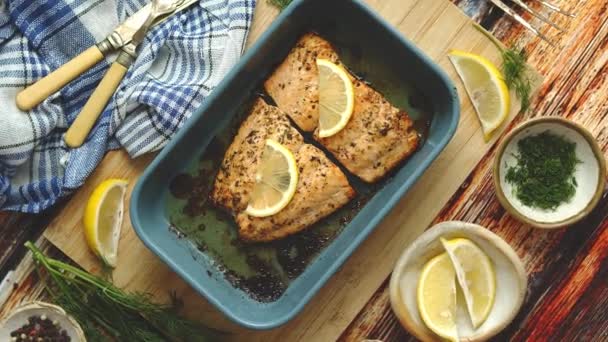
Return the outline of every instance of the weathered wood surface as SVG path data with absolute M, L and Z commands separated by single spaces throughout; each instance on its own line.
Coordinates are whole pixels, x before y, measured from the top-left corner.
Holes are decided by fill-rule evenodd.
M 25 254 L 23 243 L 28 240 L 33 240 L 40 236 L 44 227 L 50 222 L 62 204 L 58 204 L 56 207 L 44 215 L 38 215 L 7 212 L 0 212 L 0 280 L 3 279 L 7 272 L 12 269 L 21 262 Z
M 608 340 L 608 285 L 608 269 L 606 258 L 608 239 L 608 201 L 605 197 L 592 218 L 568 230 L 552 232 L 544 232 L 524 227 L 506 216 L 494 197 L 491 186 L 489 168 L 493 155 L 492 149 L 464 182 L 435 221 L 456 218 L 484 224 L 514 245 L 519 255 L 523 257 L 531 276 L 530 289 L 525 306 L 514 323 L 496 340 L 523 340 L 530 339 L 556 341 Z M 608 116 L 607 45 L 606 1 L 595 0 L 579 1 L 554 1 L 579 14 L 575 20 L 564 20 L 555 14 L 551 17 L 569 29 L 561 38 L 562 49 L 551 50 L 508 19 L 501 19 L 502 15 L 498 10 L 490 11 L 489 1 L 455 0 L 454 2 L 470 16 L 490 28 L 504 42 L 523 41 L 531 53 L 530 62 L 547 77 L 540 95 L 536 100 L 529 116 L 546 115 L 565 116 L 584 124 L 593 131 L 607 152 Z M 377 283 L 379 287 L 373 296 L 366 294 L 355 301 L 367 303 L 353 321 L 348 317 L 335 317 L 325 324 L 351 323 L 342 333 L 341 341 L 359 341 L 364 338 L 381 338 L 387 341 L 401 341 L 409 339 L 390 311 L 385 281 Z M 22 252 L 16 248 L 26 236 L 40 232 L 43 226 L 28 223 L 28 216 L 0 213 L 0 250 L 0 279 Z M 42 286 L 29 272 L 31 265 L 25 258 L 19 265 L 16 273 L 25 275 L 7 305 L 0 308 L 0 317 L 19 301 L 37 296 Z M 348 285 L 360 282 L 353 274 Z M 308 327 L 315 330 L 322 321 Z M 29 227 L 28 234 L 20 227 Z
M 524 306 L 515 320 L 496 340 L 501 341 L 511 340 L 516 341 L 536 340 L 549 341 L 608 341 L 608 193 L 604 195 L 600 204 L 588 219 L 570 228 L 556 231 L 544 231 L 531 228 L 516 221 L 503 210 L 494 194 L 491 173 L 495 149 L 492 149 L 478 165 L 434 222 L 455 219 L 478 223 L 487 227 L 508 241 L 524 261 L 530 279 L 528 292 Z M 603 1 L 561 1 L 562 5 L 579 14 L 575 20 L 558 20 L 569 31 L 559 38 L 561 48 L 553 50 L 535 40 L 526 40 L 527 33 L 508 19 L 501 19 L 496 24 L 496 36 L 505 42 L 525 40 L 530 64 L 546 76 L 544 84 L 529 113 L 516 118 L 510 128 L 530 117 L 555 115 L 570 119 L 582 124 L 591 131 L 608 157 L 608 22 L 607 2 Z M 340 337 L 341 341 L 355 341 L 364 338 L 377 338 L 386 341 L 414 340 L 401 327 L 390 309 L 387 279 Z M 552 19 L 565 19 L 553 14 Z
M 16 307 L 22 303 L 34 300 L 45 300 L 48 294 L 44 290 L 46 282 L 40 281 L 38 273 L 34 271 L 35 267 L 31 254 L 27 253 L 20 261 L 18 266 L 10 275 L 7 279 L 10 286 L 9 291 L 4 291 L 0 292 L 0 319 L 6 316 Z M 37 246 L 46 254 L 52 257 L 62 260 L 66 258 L 60 252 L 43 237 L 39 237 L 36 239 L 31 239 L 31 241 L 35 241 Z

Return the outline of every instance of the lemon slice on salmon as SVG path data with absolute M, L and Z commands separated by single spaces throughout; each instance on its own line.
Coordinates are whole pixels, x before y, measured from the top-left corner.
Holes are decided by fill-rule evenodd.
M 108 179 L 97 186 L 90 196 L 85 209 L 83 220 L 85 237 L 88 245 L 92 251 L 102 259 L 105 264 L 112 267 L 116 267 L 118 251 L 118 245 L 123 222 L 124 210 L 124 200 L 126 196 L 128 181 L 120 179 Z
M 296 161 L 294 156 L 290 150 L 281 144 L 271 139 L 267 139 L 255 177 L 255 183 L 246 212 L 248 215 L 256 217 L 265 217 L 274 215 L 286 207 L 294 196 L 298 180 L 298 170 Z
M 329 137 L 336 134 L 346 126 L 352 115 L 354 108 L 354 92 L 352 83 L 347 71 L 342 67 L 337 65 L 326 59 L 317 59 L 317 64 L 319 72 L 319 130 L 318 135 L 322 138 Z
M 486 142 L 490 139 L 493 132 L 507 119 L 510 111 L 510 93 L 501 73 L 495 65 L 485 58 L 478 55 L 457 50 L 454 50 L 449 53 L 449 57 L 464 85 L 466 91 L 472 103 L 480 121 Z

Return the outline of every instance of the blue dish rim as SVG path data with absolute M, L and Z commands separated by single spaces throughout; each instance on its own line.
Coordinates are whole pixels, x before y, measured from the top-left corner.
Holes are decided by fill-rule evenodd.
M 428 65 L 431 70 L 447 85 L 450 96 L 454 99 L 451 104 L 452 120 L 449 124 L 448 133 L 439 141 L 438 145 L 420 165 L 407 181 L 400 185 L 377 215 L 372 218 L 366 228 L 357 235 L 349 246 L 340 254 L 332 265 L 291 310 L 288 314 L 277 320 L 263 324 L 257 324 L 241 320 L 237 317 L 215 297 L 208 294 L 205 288 L 199 286 L 189 274 L 183 272 L 177 264 L 163 252 L 159 250 L 144 232 L 135 204 L 130 206 L 130 216 L 133 228 L 144 245 L 149 249 L 208 301 L 232 321 L 247 328 L 258 330 L 265 330 L 275 328 L 284 324 L 296 316 L 319 290 L 327 282 L 377 226 L 384 217 L 392 210 L 399 200 L 427 169 L 430 165 L 444 149 L 456 132 L 460 116 L 460 109 L 457 90 L 452 81 L 442 69 L 422 51 L 367 5 L 360 0 L 348 0 L 364 11 L 373 19 L 381 24 L 415 55 Z M 290 17 L 297 8 L 299 4 L 307 0 L 295 0 L 288 7 L 284 9 L 274 21 L 258 39 L 244 54 L 241 59 L 210 94 L 200 107 L 184 124 L 171 140 L 146 168 L 138 180 L 131 194 L 131 205 L 141 196 L 143 180 L 149 178 L 159 164 L 179 143 L 183 135 L 188 131 L 229 84 L 235 81 L 235 77 L 248 60 L 255 57 L 256 52 L 280 26 L 283 21 Z

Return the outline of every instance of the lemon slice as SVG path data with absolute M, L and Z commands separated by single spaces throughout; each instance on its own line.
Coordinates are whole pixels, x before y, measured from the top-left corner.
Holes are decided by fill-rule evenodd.
M 126 180 L 118 179 L 108 179 L 97 186 L 90 196 L 86 206 L 83 220 L 85 237 L 88 244 L 92 251 L 96 254 L 108 265 L 116 268 L 118 247 L 124 213 L 124 201 L 128 184 Z
M 470 240 L 462 238 L 447 240 L 440 238 L 441 242 L 451 259 L 456 273 L 458 282 L 463 292 L 469 316 L 474 327 L 477 328 L 486 320 L 494 304 L 496 288 L 496 279 L 493 265 L 488 256 L 474 243 Z
M 453 50 L 449 54 L 450 59 L 463 82 L 466 91 L 473 104 L 481 124 L 486 141 L 490 139 L 491 135 L 508 117 L 510 110 L 510 94 L 507 86 L 500 71 L 488 60 L 481 56 L 457 50 Z
M 450 341 L 458 342 L 458 336 L 456 320 L 456 301 L 457 295 L 455 270 L 447 253 L 442 253 L 429 261 L 425 264 L 419 279 L 417 290 L 417 299 L 419 312 L 423 321 L 429 329 L 441 337 Z
M 352 115 L 354 107 L 354 95 L 353 86 L 347 71 L 343 68 L 326 59 L 317 59 L 317 63 L 319 74 L 319 131 L 318 135 L 322 138 L 334 135 L 340 131 L 346 126 Z
M 298 171 L 295 158 L 291 151 L 284 146 L 274 140 L 268 139 L 265 146 L 258 169 L 255 176 L 255 183 L 246 212 L 248 215 L 256 217 L 266 217 L 276 214 L 288 205 L 295 193 L 298 180 Z

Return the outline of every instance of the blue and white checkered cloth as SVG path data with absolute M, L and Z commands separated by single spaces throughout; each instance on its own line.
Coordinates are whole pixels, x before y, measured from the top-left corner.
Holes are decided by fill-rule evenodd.
M 121 22 L 150 0 L 0 0 L 0 209 L 35 213 L 50 207 L 61 197 L 80 187 L 101 160 L 107 150 L 123 147 L 133 158 L 148 152 L 160 149 L 207 96 L 240 57 L 252 19 L 255 0 L 203 0 L 151 30 L 139 50 L 139 55 L 83 146 L 75 150 L 68 149 L 63 141 L 63 134 L 85 103 L 111 63 L 111 57 L 90 70 L 28 113 L 16 109 L 15 97 L 20 90 L 57 68 L 89 47 L 102 40 Z

